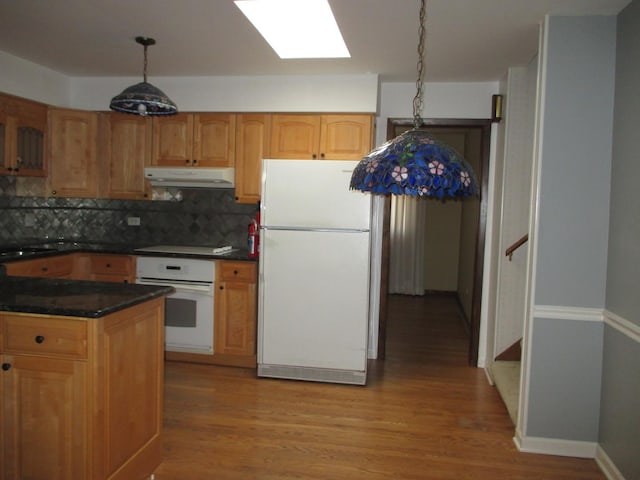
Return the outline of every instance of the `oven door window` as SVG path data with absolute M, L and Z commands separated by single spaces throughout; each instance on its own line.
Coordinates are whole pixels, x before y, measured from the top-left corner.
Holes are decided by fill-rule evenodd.
M 167 296 L 165 300 L 165 349 L 169 351 L 206 354 L 213 354 L 213 316 L 214 306 L 213 295 L 185 291 L 176 289 L 176 293 Z
M 165 326 L 185 328 L 196 328 L 197 324 L 197 301 L 193 299 L 177 298 L 172 298 L 170 297 L 166 299 L 165 308 Z

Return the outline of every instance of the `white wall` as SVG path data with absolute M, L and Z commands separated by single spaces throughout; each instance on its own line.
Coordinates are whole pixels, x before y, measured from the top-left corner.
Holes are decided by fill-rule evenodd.
M 162 90 L 177 104 L 180 111 L 196 111 L 267 112 L 276 111 L 299 112 L 354 112 L 373 113 L 377 112 L 378 90 L 378 76 L 373 74 L 363 75 L 268 76 L 236 77 L 163 77 L 149 78 L 150 82 Z M 141 81 L 141 77 L 69 77 L 0 51 L 0 91 L 58 106 L 90 110 L 108 110 L 109 100 L 125 88 Z
M 0 51 L 0 92 L 3 92 L 57 106 L 68 106 L 70 99 L 70 81 L 68 77 L 46 68 Z
M 159 88 L 173 100 L 181 111 L 275 112 L 279 111 L 296 112 L 355 112 L 372 113 L 376 112 L 377 103 L 378 75 L 321 75 L 313 76 L 190 77 L 165 77 L 148 79 L 152 84 Z M 85 77 L 71 79 L 72 107 L 90 110 L 107 110 L 110 99 L 121 92 L 124 88 L 139 82 L 141 78 L 94 78 Z
M 422 114 L 422 118 L 448 118 L 485 119 L 491 117 L 491 105 L 492 95 L 498 93 L 499 82 L 460 83 L 426 83 L 423 88 L 424 96 L 424 108 Z M 386 142 L 387 118 L 413 118 L 413 99 L 416 93 L 415 83 L 381 83 L 379 116 L 377 120 L 376 145 Z

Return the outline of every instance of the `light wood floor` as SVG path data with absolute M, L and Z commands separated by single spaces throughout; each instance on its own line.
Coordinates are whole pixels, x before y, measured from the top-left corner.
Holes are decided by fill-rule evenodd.
M 371 362 L 367 387 L 255 378 L 255 371 L 237 368 L 168 363 L 166 369 L 165 426 L 165 460 L 156 472 L 156 480 L 232 479 L 331 479 L 448 479 L 453 480 L 516 479 L 605 479 L 593 460 L 518 453 L 512 441 L 514 428 L 496 390 L 488 384 L 482 370 L 467 366 L 467 338 L 455 299 L 445 296 L 415 297 L 391 296 L 388 328 L 387 359 L 383 362 Z

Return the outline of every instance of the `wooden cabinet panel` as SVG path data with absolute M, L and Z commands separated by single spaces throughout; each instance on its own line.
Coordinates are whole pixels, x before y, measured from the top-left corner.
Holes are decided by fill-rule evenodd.
M 116 113 L 101 114 L 100 130 L 101 134 L 101 161 L 102 179 L 101 197 L 127 199 L 141 199 L 150 198 L 151 187 L 144 175 L 144 167 L 150 165 L 151 161 L 152 139 L 152 121 L 149 117 L 145 117 Z
M 194 126 L 193 165 L 203 167 L 229 167 L 234 166 L 235 160 L 235 115 L 229 114 L 203 113 L 194 115 Z
M 4 442 L 2 465 L 5 479 L 26 479 L 79 480 L 89 478 L 87 470 L 87 440 L 86 363 L 82 361 L 34 357 L 26 355 L 2 355 L 2 363 L 11 367 L 1 373 L 3 422 L 1 432 Z
M 270 153 L 270 158 L 291 159 L 312 159 L 317 157 L 318 153 L 320 133 L 320 116 L 316 115 L 288 115 L 274 114 L 272 117 L 272 129 Z
M 217 286 L 222 292 L 218 297 L 216 302 L 215 331 L 214 339 L 215 343 L 214 350 L 217 354 L 227 354 L 247 356 L 255 355 L 256 341 L 256 324 L 255 319 L 256 313 L 255 302 L 251 300 L 256 296 L 256 284 L 225 282 Z
M 257 278 L 256 275 L 257 265 L 253 262 L 244 262 L 220 261 L 216 270 L 218 274 L 218 281 L 255 283 Z
M 257 265 L 252 262 L 219 261 L 216 267 L 216 290 L 214 306 L 215 310 L 214 323 L 214 355 L 226 358 L 229 364 L 255 366 L 256 344 L 257 300 L 256 295 Z
M 359 160 L 371 150 L 373 124 L 371 115 L 345 114 L 303 115 L 289 114 L 291 115 L 273 115 L 272 120 L 271 151 L 271 158 L 297 159 Z
M 91 254 L 89 257 L 89 275 L 87 279 L 98 281 L 116 282 L 125 283 L 135 283 L 135 256 L 107 254 Z
M 193 115 L 184 113 L 169 116 L 153 117 L 153 131 L 152 164 L 159 166 L 187 166 L 191 164 L 193 143 Z
M 153 165 L 169 167 L 173 166 L 226 167 L 233 166 L 235 151 L 235 114 L 205 113 L 196 114 L 184 113 L 171 116 L 153 117 L 153 154 L 152 161 Z
M 331 160 L 360 160 L 371 151 L 372 141 L 372 119 L 370 115 L 322 115 L 321 120 L 320 145 L 320 158 Z
M 42 277 L 55 278 L 71 278 L 74 270 L 74 256 L 72 255 L 64 255 L 11 262 L 5 264 L 7 275 L 20 276 Z
M 62 197 L 96 198 L 98 193 L 97 160 L 97 113 L 93 112 L 54 108 L 49 108 L 49 152 L 50 164 L 49 187 L 51 194 Z
M 158 298 L 97 319 L 74 319 L 45 315 L 0 313 L 0 360 L 4 366 L 0 373 L 0 478 L 8 480 L 20 479 L 101 480 L 124 480 L 148 478 L 162 460 L 162 431 L 164 335 L 164 298 Z M 61 352 L 57 347 L 47 355 L 34 351 L 30 342 L 34 330 L 46 332 L 47 327 L 63 347 Z M 66 358 L 68 353 L 81 350 L 85 358 Z M 74 335 L 67 332 L 76 334 L 78 345 L 73 348 Z
M 271 137 L 271 116 L 267 114 L 239 114 L 236 118 L 236 148 L 235 171 L 235 191 L 236 201 L 240 203 L 256 203 L 260 201 L 261 193 L 261 160 L 268 157 Z
M 54 356 L 70 358 L 87 358 L 87 339 L 86 322 L 68 319 L 62 319 L 46 323 L 39 319 L 35 320 L 28 317 L 6 314 L 3 327 L 4 351 L 8 353 L 19 353 L 44 356 Z
M 46 176 L 45 148 L 47 125 L 47 106 L 39 103 L 0 93 L 0 174 L 5 175 L 34 176 Z
M 152 454 L 150 460 L 159 462 L 162 451 L 161 436 L 163 401 L 162 389 L 163 377 L 164 329 L 160 306 L 164 304 L 164 299 L 155 302 L 155 308 L 145 308 L 144 304 L 125 310 L 126 314 L 106 317 L 100 333 L 104 347 L 97 359 L 97 364 L 102 366 L 99 382 L 104 385 L 103 402 L 109 408 L 105 411 L 104 428 L 108 434 L 104 445 L 106 473 L 114 472 L 124 465 L 116 478 L 124 479 L 143 478 L 143 474 L 153 471 L 154 465 L 141 457 L 141 465 L 128 465 L 129 459 L 148 445 Z

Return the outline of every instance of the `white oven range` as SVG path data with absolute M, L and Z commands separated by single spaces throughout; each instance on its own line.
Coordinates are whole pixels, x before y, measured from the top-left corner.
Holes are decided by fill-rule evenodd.
M 215 261 L 210 259 L 151 256 L 137 256 L 137 265 L 136 284 L 167 285 L 175 287 L 175 292 L 165 298 L 165 351 L 205 354 L 212 355 L 214 351 L 213 345 L 214 331 L 214 301 Z

